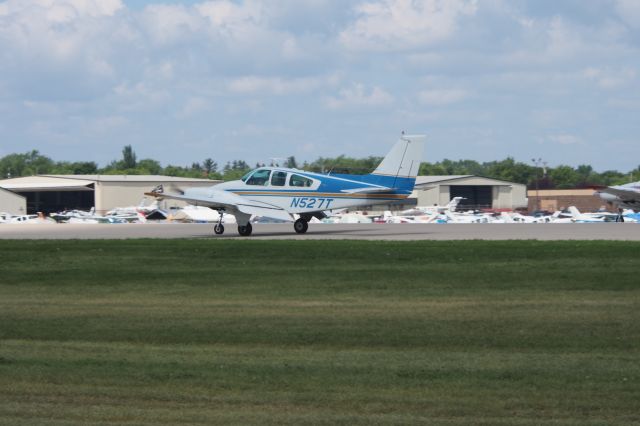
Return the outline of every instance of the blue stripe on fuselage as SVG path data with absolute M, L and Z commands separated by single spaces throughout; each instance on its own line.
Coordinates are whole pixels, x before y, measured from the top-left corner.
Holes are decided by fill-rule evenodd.
M 353 189 L 358 186 L 351 182 L 346 182 L 337 179 L 344 179 L 365 184 L 367 186 L 371 185 L 388 187 L 393 189 L 392 193 L 409 194 L 413 191 L 415 182 L 415 177 L 399 177 L 373 174 L 363 175 L 332 174 L 330 175 L 322 175 L 323 180 L 319 190 L 322 190 L 324 185 L 330 183 L 325 181 L 326 178 L 338 178 L 336 179 L 332 179 L 330 185 L 332 186 L 339 182 L 340 189 Z

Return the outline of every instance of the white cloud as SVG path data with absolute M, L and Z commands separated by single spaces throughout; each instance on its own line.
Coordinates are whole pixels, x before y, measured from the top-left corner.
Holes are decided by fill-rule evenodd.
M 394 100 L 393 96 L 379 87 L 375 86 L 369 91 L 367 91 L 363 84 L 357 83 L 348 88 L 341 89 L 339 92 L 337 97 L 327 97 L 325 100 L 325 105 L 331 109 L 339 109 L 351 107 L 374 107 L 387 105 L 392 103 Z
M 549 135 L 547 139 L 552 142 L 557 144 L 564 145 L 574 145 L 583 143 L 583 140 L 577 136 L 570 134 L 557 134 L 555 135 Z
M 120 0 L 10 0 L 2 4 L 0 11 L 0 67 L 1 77 L 9 83 L 13 95 L 34 99 L 52 99 L 61 97 L 79 98 L 107 92 L 109 87 L 103 86 L 117 76 L 118 67 L 115 58 L 128 42 L 123 43 L 121 37 L 127 33 L 120 30 L 126 21 L 122 18 L 126 10 Z
M 198 114 L 206 111 L 210 109 L 210 104 L 208 100 L 204 98 L 196 96 L 193 96 L 186 100 L 181 110 L 176 114 L 177 118 L 183 119 L 191 117 Z
M 340 40 L 347 48 L 357 50 L 404 50 L 432 44 L 450 37 L 456 30 L 458 21 L 461 16 L 474 14 L 476 10 L 476 1 L 470 0 L 385 0 L 378 2 L 367 2 L 359 4 L 356 8 L 358 19 L 346 28 L 340 35 Z
M 617 70 L 609 68 L 601 68 L 589 67 L 583 71 L 583 74 L 588 80 L 595 81 L 598 86 L 603 89 L 615 89 L 627 86 L 636 79 L 637 73 L 635 69 L 625 68 Z
M 228 86 L 229 90 L 233 92 L 245 94 L 260 94 L 283 95 L 306 93 L 314 91 L 322 87 L 332 84 L 335 79 L 334 77 L 311 77 L 287 79 L 283 78 L 273 77 L 246 76 L 241 78 L 233 79 Z
M 230 34 L 236 34 L 243 33 L 247 28 L 263 26 L 265 18 L 264 3 L 252 1 L 243 2 L 239 4 L 226 0 L 219 0 L 217 1 L 209 1 L 196 5 L 196 8 L 201 15 L 209 19 L 212 24 L 222 32 Z
M 84 16 L 98 17 L 99 16 L 111 16 L 124 7 L 121 0 L 7 0 L 0 5 L 0 16 L 14 14 L 18 14 L 26 10 L 32 12 L 45 11 L 48 19 L 55 22 L 64 22 Z
M 144 28 L 150 35 L 153 41 L 159 44 L 164 45 L 182 41 L 187 41 L 196 33 L 201 30 L 204 22 L 200 18 L 193 10 L 181 5 L 170 5 L 158 4 L 147 6 L 144 10 L 141 17 Z
M 124 111 L 151 111 L 167 105 L 172 98 L 171 92 L 165 88 L 161 87 L 159 88 L 153 87 L 148 83 L 141 82 L 131 85 L 124 83 L 117 86 L 112 90 L 120 109 Z
M 615 8 L 621 19 L 631 27 L 636 29 L 640 27 L 640 2 L 637 0 L 615 0 Z
M 114 115 L 102 117 L 97 117 L 86 124 L 90 132 L 96 134 L 100 134 L 109 133 L 119 128 L 121 128 L 129 124 L 130 120 L 124 116 Z
M 103 144 L 148 143 L 148 152 L 156 148 L 160 161 L 189 161 L 212 154 L 173 150 L 183 142 L 209 140 L 212 129 L 247 152 L 272 151 L 283 142 L 269 128 L 288 128 L 292 134 L 314 134 L 315 144 L 327 149 L 326 156 L 352 148 L 330 142 L 339 134 L 359 133 L 351 140 L 380 137 L 392 128 L 426 129 L 443 147 L 435 156 L 478 155 L 487 160 L 515 155 L 540 137 L 552 155 L 569 155 L 579 145 L 585 157 L 607 138 L 627 139 L 640 133 L 637 117 L 640 99 L 640 48 L 637 30 L 639 0 L 596 0 L 574 11 L 565 3 L 524 0 L 349 0 L 342 2 L 323 0 L 141 0 L 142 7 L 127 7 L 127 0 L 0 0 L 0 122 L 4 152 L 20 151 L 28 145 L 47 153 L 48 142 L 59 148 L 65 140 L 82 141 L 91 139 Z M 480 128 L 500 129 L 491 136 L 491 150 L 475 151 Z M 631 162 L 636 157 L 594 157 L 594 164 Z M 242 127 L 251 122 L 262 137 L 228 131 Z M 82 156 L 77 150 L 57 153 L 57 158 Z M 588 141 L 571 134 L 574 129 L 589 137 Z M 216 150 L 225 159 L 225 146 Z
M 460 89 L 438 89 L 436 90 L 426 90 L 422 91 L 418 94 L 418 98 L 421 103 L 427 105 L 442 106 L 457 103 L 469 97 L 469 93 L 467 91 Z

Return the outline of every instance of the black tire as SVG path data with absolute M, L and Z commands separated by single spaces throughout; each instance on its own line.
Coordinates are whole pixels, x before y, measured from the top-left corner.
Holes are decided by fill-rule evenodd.
M 247 223 L 247 225 L 243 226 L 238 226 L 238 233 L 242 236 L 250 236 L 252 233 L 252 227 L 251 223 Z
M 224 233 L 224 226 L 221 224 L 217 224 L 214 226 L 214 230 L 215 234 L 220 235 Z
M 299 234 L 303 234 L 307 232 L 308 228 L 308 223 L 304 219 L 300 218 L 294 222 L 294 228 L 295 232 Z

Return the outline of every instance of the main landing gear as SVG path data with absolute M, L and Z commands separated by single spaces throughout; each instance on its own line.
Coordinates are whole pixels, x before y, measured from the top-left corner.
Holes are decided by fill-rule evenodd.
M 301 217 L 294 222 L 294 228 L 295 232 L 299 234 L 303 234 L 307 232 L 308 228 L 308 218 L 304 217 Z M 252 225 L 249 221 L 244 225 L 238 225 L 238 232 L 240 236 L 244 236 L 246 237 L 252 235 Z M 214 227 L 215 234 L 220 235 L 224 234 L 225 229 L 222 223 L 223 212 L 219 210 L 220 216 L 218 223 Z
M 252 226 L 250 222 L 247 222 L 247 224 L 243 226 L 239 225 L 238 228 L 238 233 L 242 236 L 250 236 L 252 232 Z
M 299 234 L 303 234 L 307 232 L 308 228 L 308 222 L 304 219 L 302 218 L 298 218 L 294 223 L 294 228 L 295 232 Z

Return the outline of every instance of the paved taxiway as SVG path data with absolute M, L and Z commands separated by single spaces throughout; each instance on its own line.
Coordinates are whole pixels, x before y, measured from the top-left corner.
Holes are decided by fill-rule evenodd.
M 624 223 L 604 223 L 600 224 L 310 224 L 308 233 L 301 235 L 295 234 L 291 224 L 254 224 L 251 239 L 338 239 L 363 240 L 464 240 L 469 239 L 492 240 L 520 240 L 524 239 L 545 240 L 617 240 L 640 241 L 640 224 Z M 246 238 L 238 236 L 236 226 L 231 224 L 227 225 L 225 234 L 221 236 L 213 234 L 213 224 L 164 224 L 48 224 L 36 225 L 4 224 L 0 225 L 0 239 L 118 239 L 141 238 Z

